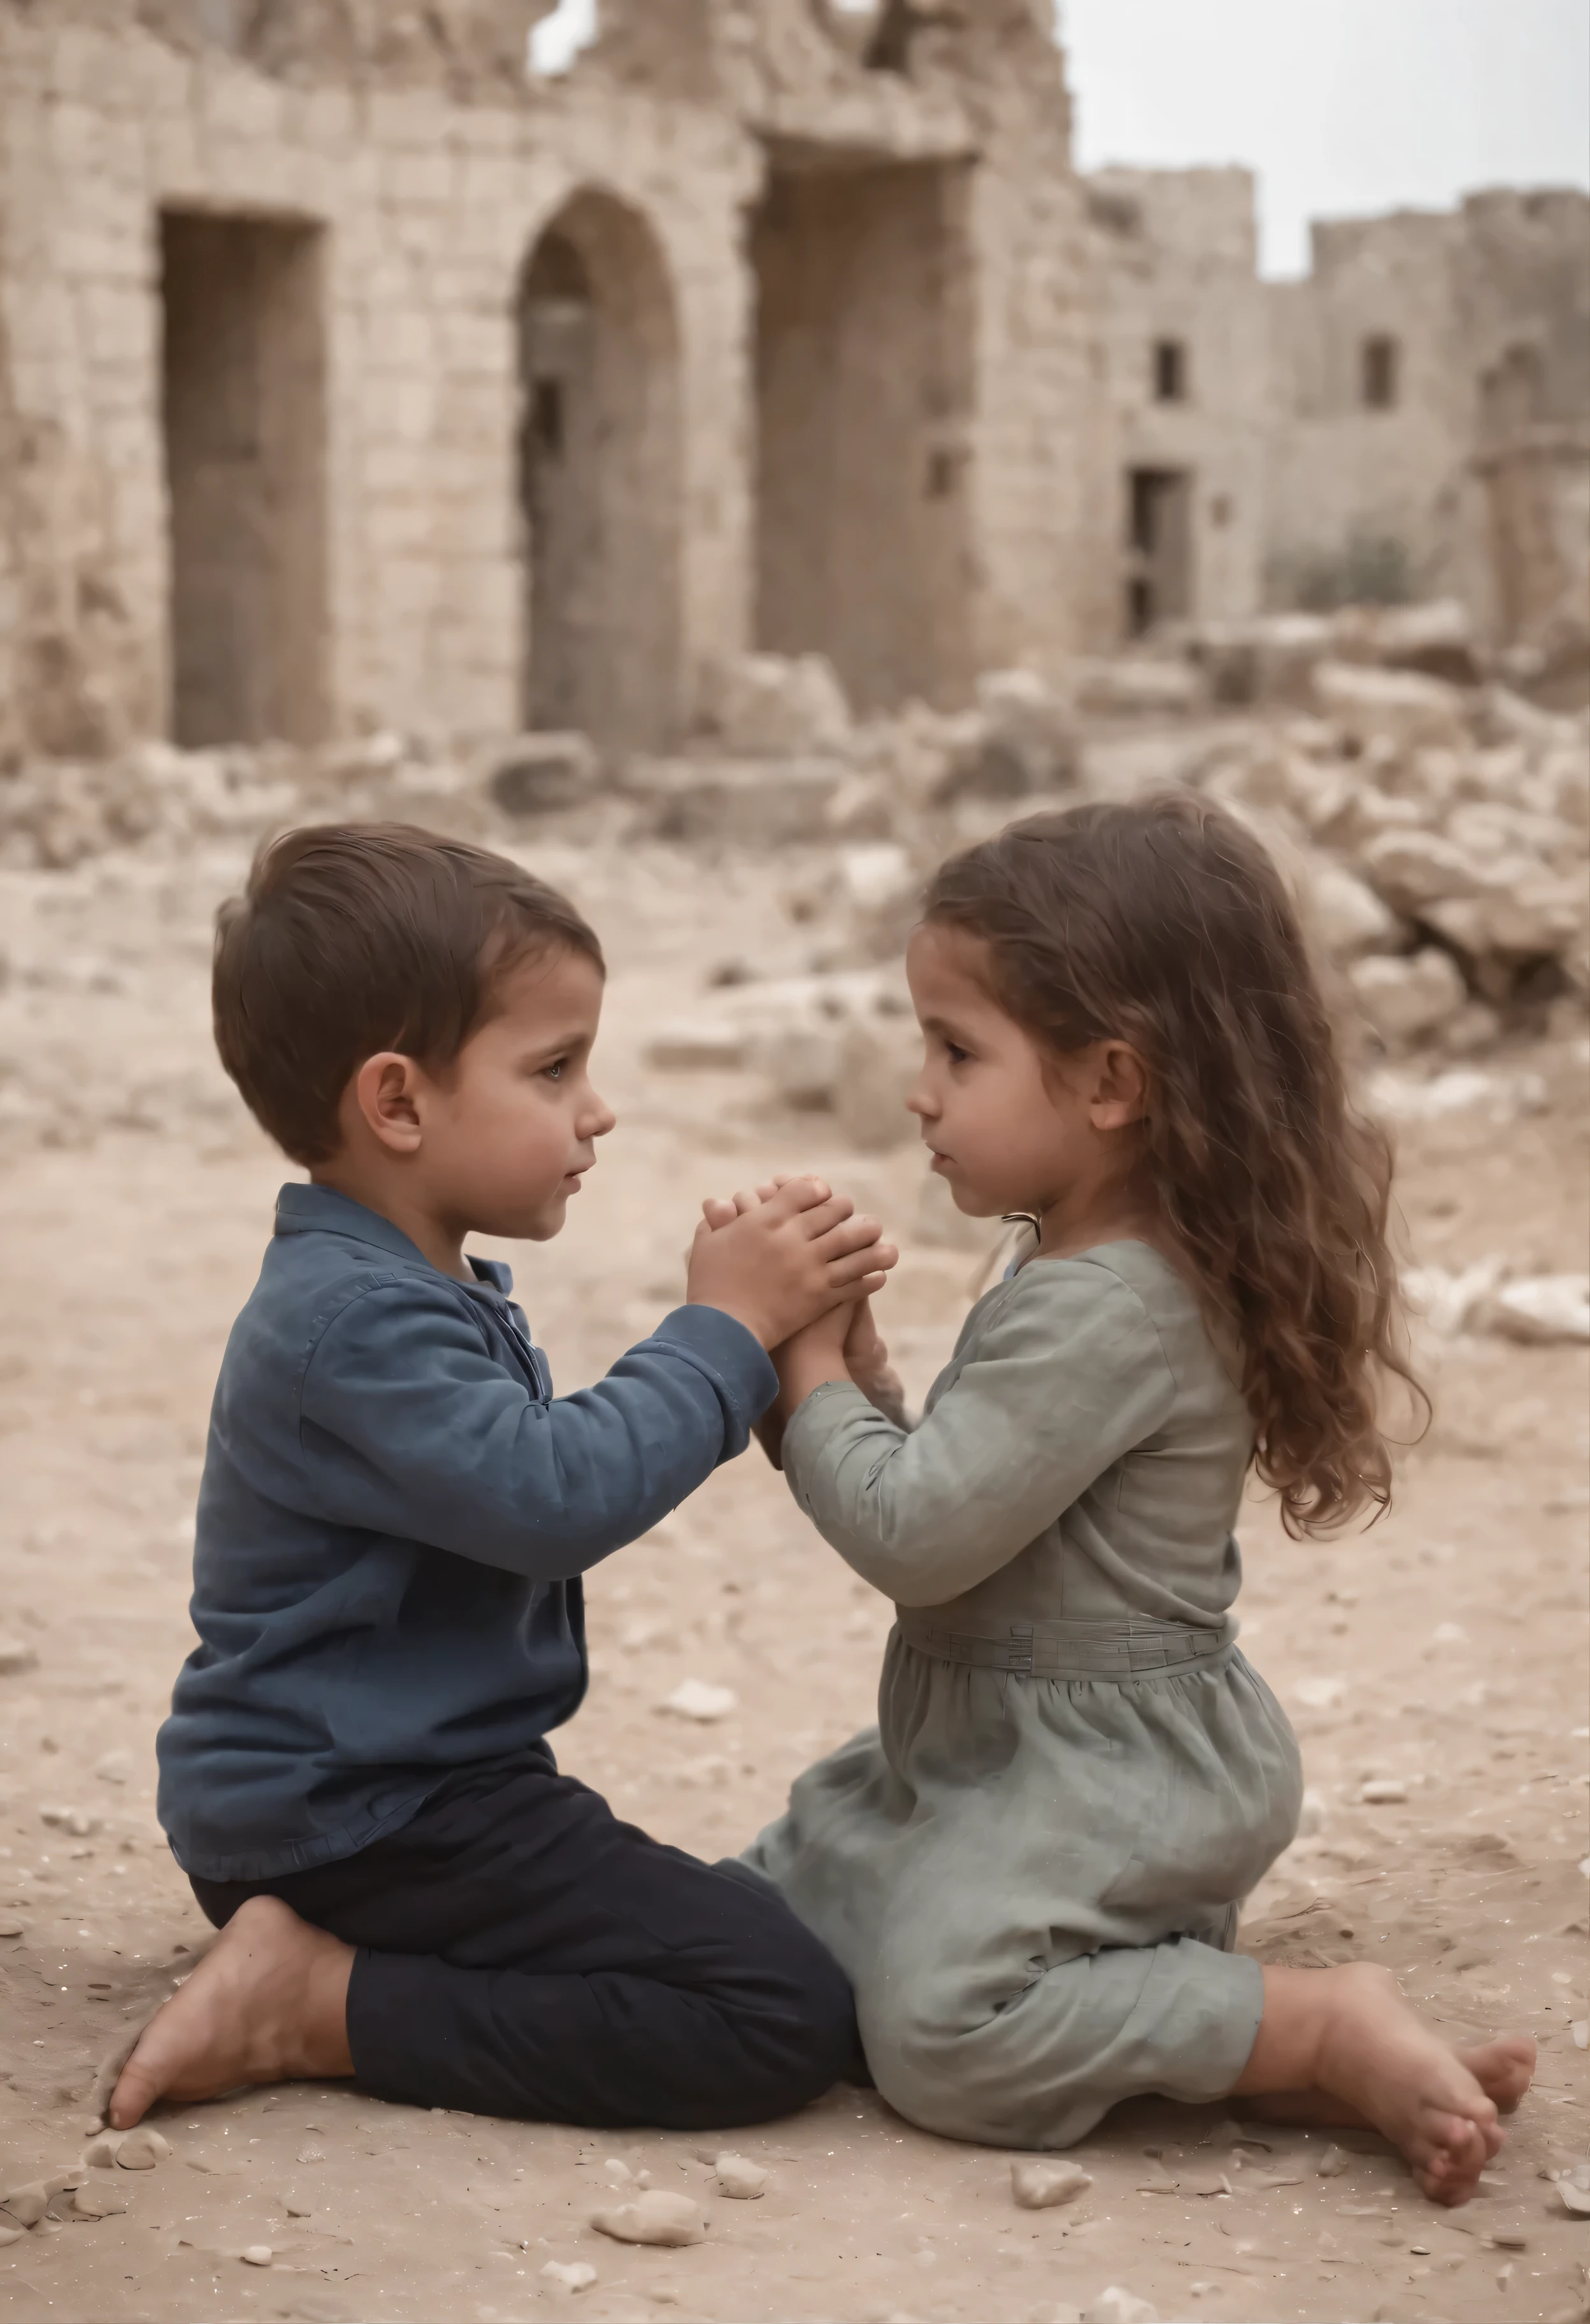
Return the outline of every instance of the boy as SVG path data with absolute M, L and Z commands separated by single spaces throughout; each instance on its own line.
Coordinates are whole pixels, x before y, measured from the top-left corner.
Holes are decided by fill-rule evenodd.
M 502 1266 L 463 1255 L 469 1231 L 541 1240 L 554 1235 L 614 1117 L 587 1077 L 605 973 L 598 940 L 567 901 L 501 857 L 397 825 L 298 830 L 269 845 L 217 924 L 213 1002 L 220 1056 L 254 1114 L 310 1179 L 284 1187 L 259 1282 L 232 1332 L 218 1380 L 197 1517 L 193 1617 L 198 1635 L 159 1738 L 161 1820 L 219 1940 L 141 2039 L 113 2095 L 111 2121 L 124 2128 L 162 2094 L 193 2100 L 248 2081 L 355 2074 L 372 2092 L 418 2104 L 600 2126 L 731 2126 L 791 2110 L 829 2086 L 853 2052 L 850 1992 L 837 1965 L 767 1886 L 650 1841 L 556 1768 L 545 1734 L 574 1713 L 586 1686 L 580 1573 L 649 1527 L 745 1443 L 777 1385 L 767 1351 L 818 1314 L 880 1286 L 896 1254 L 820 1183 L 803 1179 L 692 1247 L 685 1301 L 593 1388 L 557 1400 Z

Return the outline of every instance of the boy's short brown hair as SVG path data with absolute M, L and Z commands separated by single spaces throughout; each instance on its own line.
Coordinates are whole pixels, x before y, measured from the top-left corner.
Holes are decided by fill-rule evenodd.
M 339 1146 L 337 1114 L 343 1092 L 363 1061 L 384 1049 L 400 1051 L 432 1067 L 449 1064 L 494 1009 L 506 973 L 525 958 L 544 952 L 577 949 L 604 971 L 600 941 L 574 907 L 561 894 L 501 856 L 410 826 L 387 824 L 301 827 L 270 841 L 256 854 L 244 893 L 224 903 L 217 915 L 212 987 L 215 1037 L 223 1065 L 260 1123 L 295 1161 L 307 1166 L 329 1160 Z

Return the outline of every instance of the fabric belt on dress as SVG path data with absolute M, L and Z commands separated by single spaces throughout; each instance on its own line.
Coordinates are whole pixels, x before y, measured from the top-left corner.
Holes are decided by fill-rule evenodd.
M 1013 1622 L 997 1637 L 952 1632 L 904 1609 L 896 1616 L 903 1642 L 926 1655 L 957 1664 L 1052 1678 L 1128 1678 L 1181 1669 L 1219 1654 L 1233 1643 L 1235 1628 L 1198 1628 L 1180 1623 L 1150 1621 L 1024 1620 Z

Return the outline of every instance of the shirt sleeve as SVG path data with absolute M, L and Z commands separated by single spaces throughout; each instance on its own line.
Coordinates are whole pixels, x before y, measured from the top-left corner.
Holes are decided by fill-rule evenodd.
M 939 1605 L 967 1591 L 1015 1558 L 1119 1458 L 1162 1425 L 1174 1401 L 1175 1383 L 1155 1325 L 1135 1292 L 1097 1261 L 1030 1263 L 947 1389 L 914 1430 L 904 1433 L 843 1382 L 820 1388 L 801 1405 L 786 1431 L 782 1457 L 792 1490 L 825 1539 L 857 1572 L 903 1607 Z
M 444 1549 L 538 1582 L 570 1579 L 649 1529 L 723 1462 L 744 1451 L 751 1426 L 777 1390 L 776 1372 L 756 1337 L 721 1311 L 698 1305 L 676 1309 L 593 1388 L 544 1402 L 491 1354 L 474 1321 L 440 1287 L 434 1293 L 406 1284 L 370 1287 L 338 1312 L 314 1345 L 300 1387 L 300 1437 L 320 1516 Z

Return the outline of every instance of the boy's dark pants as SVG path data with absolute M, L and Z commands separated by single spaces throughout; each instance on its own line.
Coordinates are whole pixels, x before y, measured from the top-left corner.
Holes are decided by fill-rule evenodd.
M 715 2128 L 761 2121 L 804 2106 L 859 2060 L 850 1986 L 828 1951 L 757 1875 L 707 1866 L 617 1821 L 599 1795 L 538 1762 L 466 1772 L 447 1781 L 404 1828 L 341 1861 L 256 1883 L 191 1883 L 208 1918 L 222 1926 L 248 1897 L 269 1893 L 357 1950 L 347 2000 L 347 2033 L 358 2081 L 374 2095 L 420 2105 L 600 2126 Z

